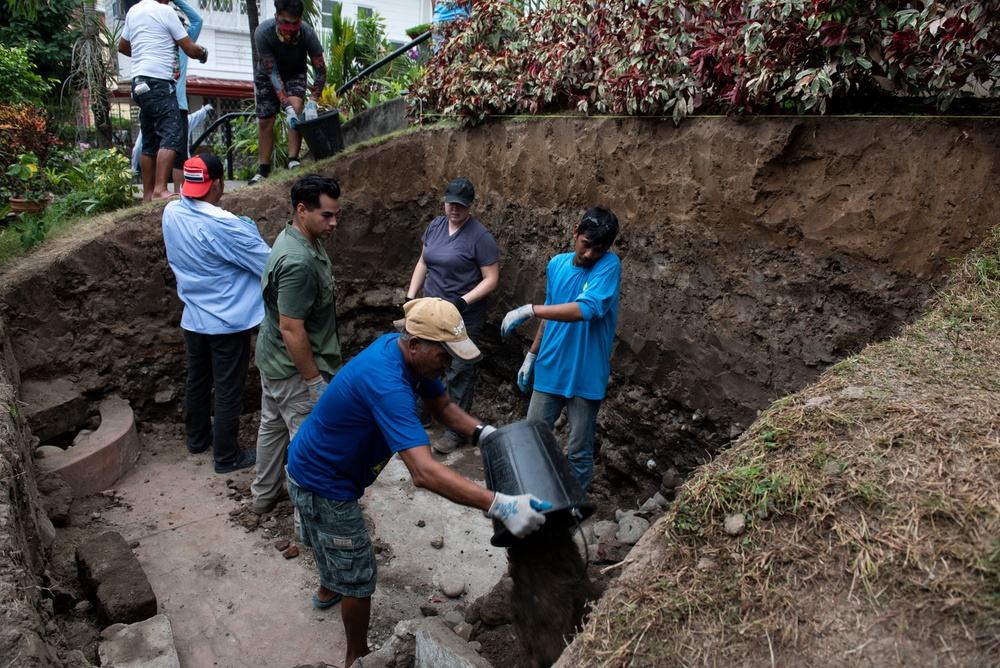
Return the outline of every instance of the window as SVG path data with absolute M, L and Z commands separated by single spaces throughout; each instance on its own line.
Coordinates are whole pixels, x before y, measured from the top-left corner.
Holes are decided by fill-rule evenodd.
M 342 3 L 335 0 L 322 0 L 322 27 L 328 29 L 332 29 L 332 14 L 335 8 L 342 5 Z
M 358 19 L 369 18 L 374 15 L 374 9 L 369 7 L 358 6 L 357 13 Z

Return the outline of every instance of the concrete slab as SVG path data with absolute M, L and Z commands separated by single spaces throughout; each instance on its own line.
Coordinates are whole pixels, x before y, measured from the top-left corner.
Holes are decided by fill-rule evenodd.
M 174 645 L 170 621 L 165 615 L 157 615 L 147 620 L 129 625 L 121 624 L 113 625 L 102 631 L 98 652 L 101 665 L 119 668 L 180 668 L 181 665 Z
M 124 538 L 116 531 L 108 531 L 80 545 L 76 551 L 81 583 L 89 598 L 95 602 L 100 616 L 105 622 L 129 624 L 148 619 L 157 613 L 157 600 L 142 568 Z

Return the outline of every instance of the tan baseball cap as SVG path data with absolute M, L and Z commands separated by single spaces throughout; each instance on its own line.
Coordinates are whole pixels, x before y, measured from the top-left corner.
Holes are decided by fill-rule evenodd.
M 405 318 L 394 322 L 395 327 L 400 330 L 405 330 L 421 340 L 439 342 L 457 359 L 468 361 L 476 361 L 482 357 L 482 353 L 474 343 L 469 339 L 465 324 L 457 308 L 449 302 L 439 298 L 422 298 L 409 301 L 403 306 Z

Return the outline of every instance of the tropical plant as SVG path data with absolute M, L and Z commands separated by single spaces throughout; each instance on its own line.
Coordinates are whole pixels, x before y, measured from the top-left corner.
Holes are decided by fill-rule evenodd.
M 63 84 L 62 91 L 64 97 L 68 90 L 76 97 L 86 93 L 89 97 L 91 111 L 97 131 L 97 141 L 100 148 L 109 149 L 114 145 L 110 112 L 110 93 L 117 85 L 117 45 L 119 41 L 121 26 L 110 28 L 97 11 L 94 0 L 85 0 L 79 26 L 79 34 L 73 45 L 70 72 Z M 86 123 L 80 123 L 79 127 L 85 127 Z
M 49 182 L 46 171 L 39 166 L 38 159 L 33 153 L 19 154 L 16 162 L 10 165 L 7 171 L 7 175 L 12 178 L 13 187 L 10 196 L 32 202 L 40 202 L 50 197 L 48 190 Z
M 46 96 L 58 82 L 50 79 L 45 79 L 35 72 L 35 68 L 32 60 L 32 47 L 7 47 L 0 43 L 0 100 L 11 103 L 33 103 L 40 104 Z

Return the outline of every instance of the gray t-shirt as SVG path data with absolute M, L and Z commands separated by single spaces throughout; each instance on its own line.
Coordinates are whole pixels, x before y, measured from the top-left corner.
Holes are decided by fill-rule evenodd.
M 431 221 L 421 239 L 424 245 L 423 258 L 427 271 L 424 286 L 424 297 L 437 297 L 450 301 L 465 295 L 484 279 L 480 267 L 494 264 L 499 261 L 498 245 L 492 235 L 475 217 L 470 217 L 455 234 L 450 235 L 447 216 L 440 216 Z M 462 312 L 463 319 L 472 322 L 485 318 L 489 299 L 482 299 L 470 305 Z
M 261 63 L 269 60 L 275 63 L 279 75 L 284 82 L 295 76 L 307 73 L 307 65 L 313 57 L 323 55 L 323 49 L 315 31 L 311 26 L 303 22 L 300 33 L 295 43 L 282 42 L 278 37 L 275 26 L 276 20 L 272 18 L 261 23 L 255 32 L 259 60 L 257 68 L 261 68 Z M 264 72 L 265 76 L 270 77 L 270 72 Z

